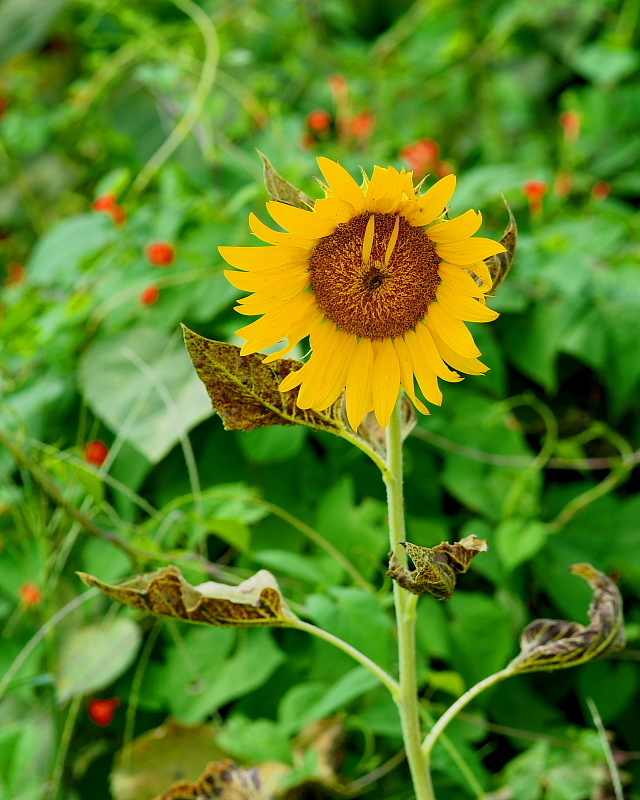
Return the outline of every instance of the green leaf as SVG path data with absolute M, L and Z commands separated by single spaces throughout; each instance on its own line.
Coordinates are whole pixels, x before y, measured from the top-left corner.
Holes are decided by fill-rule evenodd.
M 253 558 L 256 562 L 278 573 L 313 584 L 325 583 L 325 575 L 317 568 L 311 559 L 302 555 L 281 549 L 264 549 L 254 553 Z
M 95 413 L 113 430 L 124 437 L 152 463 L 157 463 L 179 442 L 180 438 L 211 413 L 208 398 L 195 374 L 178 338 L 160 329 L 141 326 L 130 329 L 122 334 L 97 341 L 84 352 L 80 368 L 80 383 L 85 398 Z
M 307 599 L 307 606 L 309 614 L 316 625 L 332 633 L 355 647 L 382 666 L 387 666 L 390 658 L 391 634 L 390 620 L 374 595 L 362 589 L 353 587 L 330 587 L 326 594 L 312 594 Z
M 37 243 L 27 265 L 28 272 L 31 280 L 38 284 L 58 287 L 71 290 L 77 287 L 80 266 L 85 259 L 101 250 L 105 246 L 115 240 L 119 232 L 108 215 L 99 213 L 89 213 L 69 218 L 59 223 L 46 233 Z
M 303 448 L 307 438 L 307 430 L 301 426 L 290 427 L 272 426 L 260 428 L 250 431 L 242 431 L 237 434 L 239 443 L 246 456 L 252 461 L 259 463 L 279 463 L 295 457 Z
M 4 0 L 0 5 L 0 64 L 4 63 L 18 55 L 37 46 L 46 35 L 56 15 L 65 4 L 67 0 Z
M 546 525 L 540 521 L 520 518 L 514 518 L 503 521 L 495 530 L 495 541 L 499 557 L 507 571 L 511 571 L 537 554 L 545 545 L 548 535 L 548 530 Z
M 268 719 L 251 720 L 241 714 L 233 714 L 226 722 L 218 737 L 218 744 L 235 757 L 251 763 L 267 761 L 277 761 L 283 763 L 291 763 L 291 752 L 288 737 L 280 725 Z
M 343 708 L 355 699 L 380 685 L 379 679 L 364 667 L 358 665 L 344 675 L 309 709 L 300 723 L 301 728 L 310 723 L 328 716 L 338 710 Z
M 140 630 L 132 620 L 122 617 L 110 621 L 106 620 L 75 629 L 63 643 L 60 650 L 56 686 L 58 700 L 62 705 L 72 697 L 100 690 L 108 686 L 128 668 L 136 656 L 140 643 Z
M 248 526 L 244 523 L 234 519 L 223 519 L 213 518 L 207 520 L 206 526 L 209 532 L 213 533 L 241 552 L 248 554 L 250 550 L 251 532 Z

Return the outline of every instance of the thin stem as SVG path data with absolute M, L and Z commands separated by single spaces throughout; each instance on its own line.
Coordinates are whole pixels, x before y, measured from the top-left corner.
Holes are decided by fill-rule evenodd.
M 466 705 L 486 689 L 510 676 L 515 672 L 509 667 L 489 676 L 473 686 L 453 703 L 435 724 L 425 739 L 422 748 L 425 757 L 429 758 L 435 744 L 447 726 Z
M 169 136 L 149 160 L 133 182 L 131 189 L 132 195 L 137 196 L 145 189 L 161 167 L 190 133 L 203 111 L 208 97 L 214 85 L 218 61 L 219 49 L 217 36 L 215 28 L 206 12 L 192 0 L 173 0 L 174 4 L 194 21 L 198 27 L 203 38 L 205 47 L 205 56 L 199 81 L 188 108 Z
M 83 696 L 79 694 L 73 697 L 68 710 L 58 749 L 50 783 L 48 789 L 47 798 L 54 800 L 59 796 L 60 786 L 64 767 L 75 725 Z
M 616 800 L 624 800 L 624 794 L 619 772 L 618 768 L 615 762 L 610 743 L 596 704 L 591 697 L 586 697 L 586 702 L 588 706 L 598 733 L 603 748 L 604 754 L 609 770 Z
M 417 800 L 434 800 L 434 793 L 427 763 L 421 752 L 421 733 L 417 686 L 415 627 L 417 596 L 401 589 L 395 581 L 393 586 L 396 613 L 399 656 L 399 674 L 400 696 L 397 703 L 401 721 L 404 743 Z M 406 556 L 403 549 L 397 545 L 405 539 L 403 484 L 402 421 L 402 395 L 397 401 L 387 432 L 387 471 L 384 476 L 387 492 L 390 541 L 391 548 L 406 567 Z
M 295 626 L 297 629 L 305 631 L 332 644 L 342 650 L 363 666 L 371 671 L 389 691 L 397 703 L 400 695 L 400 688 L 397 682 L 383 669 L 360 651 L 338 637 L 328 632 L 309 623 L 299 620 Z

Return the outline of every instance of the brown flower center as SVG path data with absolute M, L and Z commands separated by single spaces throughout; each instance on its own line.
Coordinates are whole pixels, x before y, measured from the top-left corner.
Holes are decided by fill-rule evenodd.
M 440 262 L 433 243 L 421 228 L 412 226 L 400 215 L 365 213 L 337 227 L 334 233 L 321 239 L 315 247 L 309 261 L 311 283 L 318 305 L 328 318 L 344 331 L 372 339 L 382 339 L 401 335 L 413 328 L 425 315 L 429 306 L 434 300 L 439 282 L 438 269 Z

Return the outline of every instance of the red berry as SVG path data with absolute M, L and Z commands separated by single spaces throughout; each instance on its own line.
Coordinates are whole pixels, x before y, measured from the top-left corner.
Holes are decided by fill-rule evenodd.
M 139 300 L 142 305 L 150 305 L 154 303 L 159 299 L 160 293 L 159 288 L 155 285 L 151 285 L 144 290 L 141 294 Z
M 307 119 L 307 125 L 310 130 L 318 133 L 322 133 L 328 130 L 331 124 L 331 115 L 325 109 L 318 109 L 308 114 Z
M 357 138 L 368 138 L 373 132 L 376 122 L 375 114 L 371 111 L 365 110 L 354 117 L 351 122 L 351 133 Z
M 105 461 L 109 453 L 109 450 L 106 444 L 100 440 L 93 440 L 86 445 L 84 449 L 85 458 L 87 462 L 95 466 L 100 467 Z
M 545 182 L 534 180 L 524 184 L 523 191 L 527 198 L 528 199 L 531 212 L 535 214 L 541 211 L 542 207 L 542 201 L 544 196 L 548 190 L 548 186 Z
M 0 120 L 3 117 L 8 107 L 9 103 L 8 99 L 4 96 L 0 94 Z
M 116 698 L 110 698 L 108 699 L 96 699 L 89 702 L 88 707 L 88 715 L 93 722 L 102 727 L 106 727 L 113 721 L 116 709 L 120 706 L 120 701 Z
M 113 220 L 117 225 L 121 225 L 125 222 L 127 217 L 127 213 L 123 207 L 116 205 L 111 209 L 110 213 Z
M 570 194 L 572 187 L 572 177 L 569 173 L 561 172 L 557 176 L 554 186 L 554 191 L 557 196 L 564 198 Z
M 430 172 L 438 170 L 440 163 L 440 149 L 438 145 L 435 141 L 428 139 L 423 139 L 403 147 L 400 152 L 400 157 L 407 162 L 417 177 L 421 177 Z
M 19 589 L 19 595 L 25 607 L 30 607 L 39 603 L 42 598 L 42 593 L 34 583 L 26 583 Z
M 171 265 L 175 259 L 175 249 L 171 244 L 164 242 L 156 242 L 147 246 L 146 250 L 147 258 L 153 266 L 163 267 Z
M 117 204 L 115 195 L 112 193 L 106 193 L 95 200 L 92 205 L 92 209 L 99 212 L 104 212 L 111 213 Z

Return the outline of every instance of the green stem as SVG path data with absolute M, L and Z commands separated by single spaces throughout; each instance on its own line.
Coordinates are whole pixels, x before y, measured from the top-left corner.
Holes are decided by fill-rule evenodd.
M 332 644 L 342 650 L 363 666 L 370 670 L 387 688 L 396 702 L 399 702 L 400 692 L 400 688 L 397 682 L 383 669 L 360 651 L 343 640 L 328 632 L 309 623 L 299 620 L 295 626 L 297 629 L 305 631 Z
M 480 694 L 486 689 L 515 673 L 511 667 L 506 668 L 489 676 L 473 686 L 453 703 L 441 717 L 437 721 L 425 739 L 422 748 L 425 757 L 429 759 L 432 751 L 438 739 L 448 725 L 463 708 L 473 699 Z
M 393 586 L 396 613 L 399 656 L 399 677 L 400 695 L 397 703 L 401 721 L 404 744 L 417 800 L 434 800 L 434 794 L 428 765 L 421 751 L 421 733 L 417 686 L 415 627 L 417 596 L 401 589 L 395 581 Z M 398 547 L 398 543 L 405 540 L 403 484 L 402 421 L 402 395 L 396 404 L 387 432 L 387 471 L 384 477 L 386 483 L 391 548 L 406 568 L 406 556 L 403 549 Z

